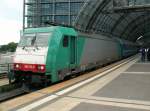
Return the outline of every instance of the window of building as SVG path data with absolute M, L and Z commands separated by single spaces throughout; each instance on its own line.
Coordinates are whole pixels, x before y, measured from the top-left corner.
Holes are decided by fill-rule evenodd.
M 46 22 L 52 22 L 52 17 L 54 16 L 42 16 L 41 19 L 41 24 L 42 26 L 46 26 L 50 24 L 46 24 Z
M 53 4 L 42 4 L 41 7 L 41 14 L 44 15 L 48 15 L 53 14 Z
M 76 17 L 80 11 L 81 8 L 84 4 L 86 0 L 40 0 L 40 2 L 37 1 L 39 0 L 30 0 L 25 2 L 29 4 L 25 4 L 25 16 L 29 16 L 32 17 L 32 21 L 26 19 L 25 23 L 28 24 L 25 26 L 29 27 L 28 26 L 32 27 L 38 26 L 36 27 L 44 26 L 44 21 L 48 21 L 57 22 L 63 24 L 67 24 L 69 25 L 74 24 Z M 46 24 L 45 25 L 46 27 Z
M 78 14 L 80 10 L 83 5 L 83 3 L 78 2 L 80 3 L 74 3 L 74 2 L 70 4 L 71 10 L 71 14 Z
M 55 16 L 55 22 L 58 23 L 65 24 L 69 24 L 69 16 L 60 15 L 56 15 L 58 16 Z
M 73 26 L 75 22 L 77 17 L 75 16 L 71 16 L 71 22 Z
M 68 2 L 64 3 L 59 2 L 61 3 L 57 3 L 56 2 L 55 7 L 56 14 L 65 14 L 69 13 L 69 3 Z

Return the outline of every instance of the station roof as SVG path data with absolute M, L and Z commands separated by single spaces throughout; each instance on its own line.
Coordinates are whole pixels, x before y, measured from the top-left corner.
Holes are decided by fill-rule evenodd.
M 143 41 L 146 37 L 146 42 L 149 37 L 150 33 L 150 6 L 142 4 L 143 5 L 137 5 L 131 6 L 125 2 L 129 1 L 127 0 L 88 0 L 88 1 L 84 6 L 81 11 L 76 21 L 75 26 L 81 29 L 92 31 L 96 31 L 107 34 L 111 36 L 119 37 L 127 40 L 134 41 L 134 42 L 138 40 L 138 38 L 142 36 L 143 38 L 142 37 Z M 116 3 L 120 5 L 119 6 L 115 6 L 114 4 Z

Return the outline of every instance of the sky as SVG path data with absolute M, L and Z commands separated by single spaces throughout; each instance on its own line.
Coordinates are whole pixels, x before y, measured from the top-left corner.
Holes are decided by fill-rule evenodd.
M 23 0 L 0 0 L 0 45 L 6 44 L 10 42 L 18 42 L 20 38 L 20 30 L 22 30 L 23 20 Z

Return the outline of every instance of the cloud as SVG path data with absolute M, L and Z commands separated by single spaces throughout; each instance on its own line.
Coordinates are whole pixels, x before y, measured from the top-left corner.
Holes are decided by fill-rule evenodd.
M 0 13 L 1 17 L 0 18 L 11 19 L 17 20 L 15 19 L 19 20 L 22 15 L 23 9 L 23 0 L 1 0 L 0 7 Z
M 22 28 L 22 20 L 23 16 L 22 18 L 23 13 L 22 15 L 23 5 L 23 0 L 1 0 L 0 7 L 0 16 L 1 14 L 0 19 L 0 45 L 9 43 L 10 42 L 15 41 L 13 42 L 18 42 L 20 37 L 20 31 Z
M 6 44 L 13 41 L 14 42 L 18 42 L 20 37 L 20 30 L 22 27 L 21 23 L 17 21 L 9 20 L 4 20 L 0 19 L 0 45 L 5 44 Z
M 1 4 L 4 4 L 2 5 L 10 9 L 14 9 L 18 10 L 20 10 L 18 9 L 23 7 L 23 0 L 1 0 Z

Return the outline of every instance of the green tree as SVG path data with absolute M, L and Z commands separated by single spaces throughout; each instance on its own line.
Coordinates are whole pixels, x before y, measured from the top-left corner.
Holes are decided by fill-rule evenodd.
M 10 43 L 6 45 L 2 45 L 0 48 L 0 52 L 15 52 L 16 48 L 18 44 L 13 42 Z

